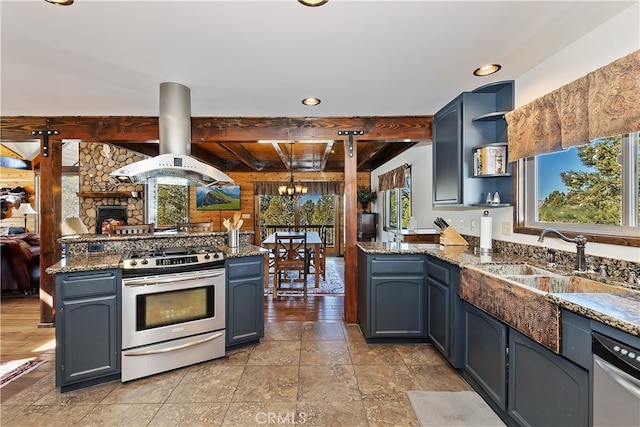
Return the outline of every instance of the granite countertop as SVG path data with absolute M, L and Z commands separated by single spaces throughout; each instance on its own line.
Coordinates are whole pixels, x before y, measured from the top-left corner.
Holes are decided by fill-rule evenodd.
M 49 274 L 88 271 L 118 268 L 122 253 L 118 252 L 109 253 L 99 252 L 101 253 L 79 254 L 73 254 L 63 259 L 45 270 Z M 256 246 L 247 244 L 234 248 L 222 245 L 216 247 L 224 253 L 226 258 L 235 258 L 262 255 L 269 250 Z
M 613 327 L 636 336 L 640 336 L 640 290 L 631 287 L 631 292 L 615 293 L 548 293 L 546 297 L 560 307 Z M 492 263 L 518 263 L 529 262 L 529 260 L 518 258 L 506 253 L 494 253 L 486 256 L 475 252 L 467 246 L 442 246 L 438 244 L 417 244 L 398 242 L 358 242 L 357 246 L 367 254 L 427 254 L 463 268 L 467 266 L 475 266 Z M 622 282 L 590 275 L 593 280 L 627 288 L 626 284 Z M 573 271 L 554 269 L 554 273 L 565 274 L 573 274 Z M 545 266 L 540 266 L 545 269 L 552 270 Z

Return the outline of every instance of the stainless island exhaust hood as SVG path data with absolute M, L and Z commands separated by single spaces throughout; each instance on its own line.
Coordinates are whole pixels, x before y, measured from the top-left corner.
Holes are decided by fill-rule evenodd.
M 159 155 L 127 165 L 111 173 L 110 176 L 114 178 L 120 183 L 144 183 L 147 179 L 167 177 L 185 179 L 203 185 L 211 185 L 229 183 L 234 182 L 228 175 L 210 165 L 206 164 L 191 156 L 191 122 L 190 89 L 180 84 L 171 82 L 160 83 L 159 110 Z

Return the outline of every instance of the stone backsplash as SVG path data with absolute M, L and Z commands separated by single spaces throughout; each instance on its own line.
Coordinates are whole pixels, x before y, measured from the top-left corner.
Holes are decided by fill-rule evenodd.
M 628 277 L 629 271 L 635 271 L 636 277 L 640 277 L 640 262 L 632 262 L 624 260 L 594 256 L 587 253 L 586 260 L 590 271 L 600 273 L 600 266 L 605 266 L 608 276 L 624 280 Z M 543 265 L 547 263 L 547 248 L 543 246 L 534 246 L 525 244 L 503 241 L 493 239 L 492 246 L 494 252 L 513 254 L 515 258 L 524 258 Z M 572 269 L 575 262 L 576 253 L 554 249 L 555 255 L 555 264 L 559 267 Z M 468 241 L 470 248 L 479 248 L 479 236 L 462 236 Z

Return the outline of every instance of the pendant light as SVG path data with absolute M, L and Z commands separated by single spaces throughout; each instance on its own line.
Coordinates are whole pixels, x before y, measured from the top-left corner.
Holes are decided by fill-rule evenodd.
M 290 173 L 290 181 L 288 185 L 282 185 L 278 187 L 278 193 L 282 196 L 287 195 L 292 197 L 295 195 L 304 195 L 308 193 L 308 188 L 300 183 L 294 183 L 293 174 L 293 140 L 290 144 L 290 163 L 289 167 Z

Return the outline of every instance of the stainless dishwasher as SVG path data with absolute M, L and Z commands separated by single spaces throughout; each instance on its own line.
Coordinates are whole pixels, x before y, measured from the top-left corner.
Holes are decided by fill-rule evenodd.
M 592 335 L 593 363 L 593 423 L 594 427 L 605 426 L 640 426 L 640 349 L 593 331 Z

